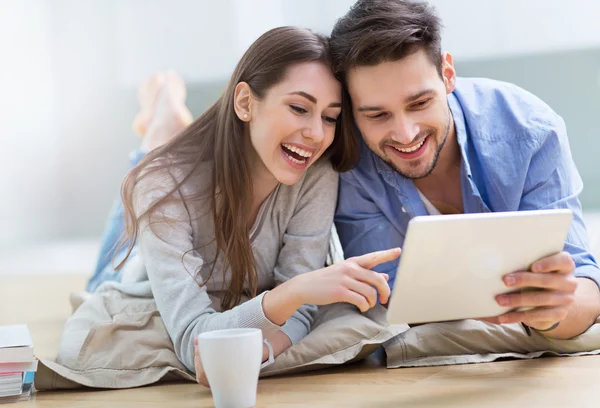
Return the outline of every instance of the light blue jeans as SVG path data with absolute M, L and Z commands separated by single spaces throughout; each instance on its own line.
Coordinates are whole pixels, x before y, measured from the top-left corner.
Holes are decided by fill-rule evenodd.
M 101 243 L 101 247 L 94 272 L 88 283 L 87 288 L 88 292 L 93 292 L 103 283 L 107 281 L 121 281 L 122 270 L 116 271 L 114 266 L 119 264 L 125 256 L 127 252 L 128 244 L 116 254 L 116 250 L 125 226 L 124 213 L 124 208 L 119 194 L 114 203 L 106 223 Z M 131 153 L 129 157 L 132 168 L 136 166 L 144 156 L 145 152 L 138 150 Z M 134 247 L 131 254 L 132 257 L 137 251 L 137 246 Z

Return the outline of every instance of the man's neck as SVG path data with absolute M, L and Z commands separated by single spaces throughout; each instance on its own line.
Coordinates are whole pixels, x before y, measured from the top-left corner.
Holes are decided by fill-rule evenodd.
M 415 185 L 426 197 L 444 201 L 456 201 L 461 195 L 460 172 L 462 157 L 458 142 L 453 119 L 450 125 L 450 130 L 437 162 L 436 166 L 430 175 L 421 179 L 414 180 Z

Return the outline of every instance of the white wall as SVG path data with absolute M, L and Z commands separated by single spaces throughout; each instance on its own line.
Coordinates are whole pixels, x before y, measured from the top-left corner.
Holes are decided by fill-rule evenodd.
M 443 37 L 444 47 L 458 58 L 465 59 L 476 59 L 481 58 L 592 47 L 600 46 L 600 3 L 596 0 L 432 0 L 443 20 L 445 28 Z
M 329 33 L 333 23 L 349 9 L 355 0 L 234 0 L 204 1 L 176 0 L 131 0 L 116 2 L 115 10 L 118 24 L 120 75 L 123 82 L 133 86 L 154 69 L 173 67 L 179 70 L 188 81 L 208 81 L 226 77 L 245 49 L 262 33 L 270 28 L 281 25 L 295 25 L 307 27 L 323 33 Z M 443 44 L 445 48 L 461 59 L 471 59 L 588 47 L 600 45 L 600 2 L 592 0 L 432 0 L 444 22 Z
M 157 70 L 175 69 L 182 74 L 187 81 L 209 81 L 222 78 L 236 62 L 238 52 L 235 48 L 236 32 L 236 23 L 232 18 L 234 5 L 232 0 L 205 1 L 175 0 L 133 0 L 123 1 L 113 0 L 116 21 L 115 44 L 118 50 L 115 61 L 119 68 L 119 76 L 122 83 L 130 87 L 136 87 L 140 81 Z M 244 2 L 250 4 L 254 2 Z
M 258 35 L 271 27 L 286 24 L 305 26 L 327 34 L 336 19 L 347 11 L 353 0 L 112 0 L 0 0 L 0 132 L 2 143 L 0 151 L 0 248 L 66 237 L 97 236 L 121 177 L 127 169 L 126 153 L 138 143 L 130 129 L 130 122 L 136 112 L 135 87 L 149 73 L 159 69 L 174 68 L 180 71 L 191 86 L 201 87 L 205 83 L 222 81 L 229 75 L 238 57 Z M 434 0 L 445 23 L 444 46 L 461 59 L 476 59 L 494 56 L 596 46 L 600 45 L 600 3 L 592 0 Z
M 55 93 L 53 78 L 53 57 L 48 36 L 50 29 L 47 18 L 48 4 L 42 0 L 32 0 L 25 2 L 17 0 L 5 0 L 0 3 L 0 198 L 0 247 L 21 241 L 35 235 L 43 239 L 52 237 L 56 231 L 56 218 L 51 216 L 56 212 L 57 203 L 55 186 L 56 182 L 57 140 L 52 136 L 55 126 Z
M 115 2 L 103 0 L 74 1 L 70 0 L 51 0 L 47 16 L 51 26 L 51 43 L 54 60 L 55 113 L 56 131 L 48 136 L 55 140 L 58 161 L 56 167 L 57 180 L 54 186 L 59 196 L 59 205 L 55 216 L 61 220 L 56 236 L 75 236 L 90 233 L 90 225 L 96 227 L 98 220 L 106 217 L 109 204 L 118 190 L 117 175 L 123 176 L 127 168 L 127 151 L 138 143 L 130 130 L 130 124 L 136 109 L 135 100 L 117 80 L 119 63 L 118 48 L 120 41 L 116 27 Z
M 323 33 L 329 33 L 334 21 L 348 9 L 355 0 L 305 0 L 301 2 L 294 0 L 221 0 L 217 1 L 163 0 L 136 0 L 120 1 L 114 0 L 117 25 L 119 77 L 122 83 L 132 88 L 155 70 L 172 68 L 180 72 L 187 82 L 209 82 L 227 78 L 242 54 L 261 34 L 274 27 L 285 25 L 293 25 L 310 28 Z

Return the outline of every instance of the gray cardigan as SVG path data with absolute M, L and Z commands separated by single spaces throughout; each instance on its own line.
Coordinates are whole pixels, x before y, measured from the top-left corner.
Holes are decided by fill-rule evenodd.
M 145 269 L 153 295 L 178 357 L 190 371 L 194 371 L 193 339 L 203 332 L 228 328 L 261 328 L 265 336 L 280 329 L 288 336 L 293 344 L 303 338 L 310 330 L 316 306 L 304 305 L 281 327 L 268 320 L 262 308 L 262 299 L 265 293 L 279 284 L 301 273 L 312 271 L 323 267 L 328 253 L 330 233 L 337 199 L 338 175 L 332 168 L 330 163 L 324 158 L 312 165 L 294 186 L 280 184 L 263 203 L 251 232 L 251 242 L 258 278 L 258 296 L 252 299 L 244 298 L 242 303 L 230 310 L 222 311 L 220 305 L 226 283 L 230 278 L 230 272 L 221 269 L 222 259 L 217 259 L 214 275 L 208 279 L 215 252 L 213 220 L 205 201 L 196 200 L 188 207 L 179 200 L 170 200 L 149 221 L 147 216 L 141 219 L 138 245 L 141 261 L 131 263 Z M 152 174 L 139 182 L 134 195 L 135 210 L 138 215 L 172 186 L 179 176 L 171 171 L 166 174 Z M 177 191 L 182 196 L 198 193 L 201 186 L 206 186 L 211 174 L 206 167 L 197 173 L 203 175 L 191 178 Z M 200 282 L 208 282 L 201 287 Z

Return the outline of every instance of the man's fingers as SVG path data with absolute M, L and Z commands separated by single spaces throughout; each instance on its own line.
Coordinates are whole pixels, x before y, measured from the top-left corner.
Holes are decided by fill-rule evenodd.
M 492 324 L 500 324 L 500 322 L 498 316 L 495 316 L 491 317 L 485 317 L 473 319 L 480 321 Z
M 541 290 L 539 291 L 530 291 L 504 294 L 496 296 L 497 303 L 502 306 L 515 308 L 526 307 L 569 306 L 574 300 L 574 295 L 571 293 Z
M 539 260 L 535 262 L 532 266 L 532 271 L 535 273 L 542 273 L 557 272 L 565 274 L 570 274 L 574 272 L 575 266 L 572 256 L 568 253 L 563 251 L 559 253 Z
M 568 275 L 556 273 L 543 273 L 521 272 L 514 272 L 504 277 L 503 279 L 506 285 L 511 288 L 536 288 L 558 290 L 568 292 L 574 292 L 577 287 L 577 279 L 571 275 Z
M 542 322 L 548 322 L 555 323 L 564 320 L 568 313 L 568 308 L 560 306 L 554 307 L 540 307 L 524 311 L 513 311 L 499 316 L 499 321 L 504 324 L 513 323 L 518 323 L 522 322 L 529 326 L 533 327 Z
M 350 258 L 359 264 L 362 268 L 371 269 L 379 264 L 391 261 L 399 257 L 401 252 L 401 248 L 394 248 L 386 250 L 369 253 L 358 257 Z

